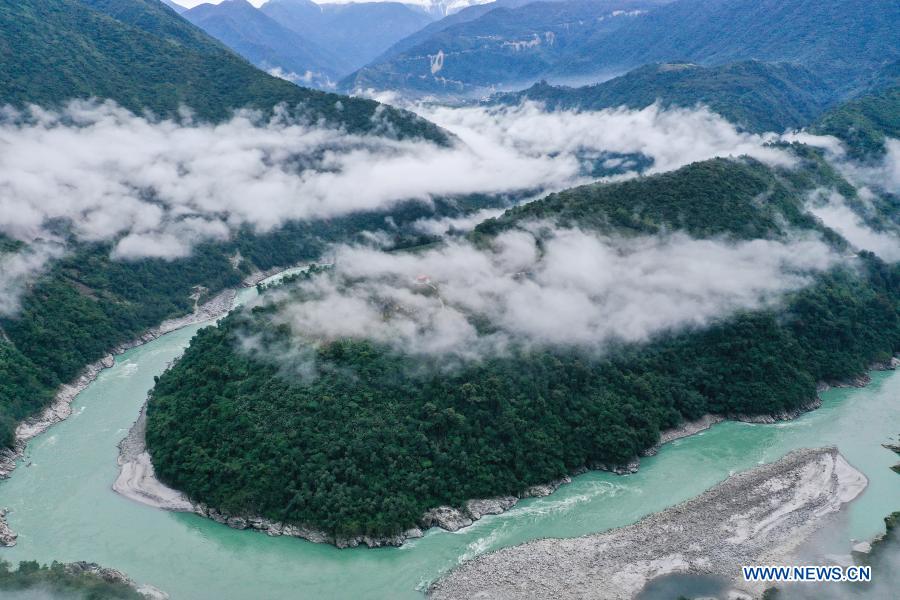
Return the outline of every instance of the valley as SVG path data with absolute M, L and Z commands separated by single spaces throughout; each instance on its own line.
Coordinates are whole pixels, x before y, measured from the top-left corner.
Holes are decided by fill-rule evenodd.
M 643 459 L 639 472 L 625 476 L 593 471 L 579 476 L 548 497 L 524 500 L 505 514 L 487 517 L 453 534 L 436 529 L 400 548 L 340 550 L 332 546 L 229 528 L 196 515 L 164 512 L 124 499 L 110 489 L 117 475 L 117 445 L 133 422 L 154 379 L 185 347 L 199 326 L 195 325 L 171 333 L 119 356 L 116 366 L 103 372 L 95 383 L 75 399 L 73 416 L 35 440 L 29 447 L 25 466 L 0 485 L 0 505 L 11 507 L 9 522 L 19 534 L 18 545 L 3 551 L 5 560 L 91 560 L 124 571 L 140 583 L 150 583 L 177 598 L 289 596 L 298 589 L 320 598 L 341 598 L 351 595 L 418 599 L 433 580 L 463 560 L 485 552 L 543 537 L 576 536 L 622 526 L 697 495 L 736 472 L 779 459 L 792 449 L 833 445 L 870 480 L 866 491 L 837 522 L 834 539 L 816 548 L 816 552 L 847 554 L 849 539 L 867 540 L 883 529 L 881 517 L 889 513 L 900 490 L 900 480 L 889 468 L 895 460 L 891 452 L 869 440 L 892 439 L 899 412 L 895 399 L 900 390 L 900 378 L 893 372 L 875 373 L 869 387 L 831 390 L 823 394 L 823 406 L 792 421 L 771 425 L 728 422 L 663 446 L 655 456 Z M 256 292 L 245 289 L 242 299 Z
M 319 598 L 525 598 L 810 600 L 891 598 L 897 588 L 900 401 L 900 8 L 889 0 L 495 0 L 327 1 L 271 0 L 0 0 L 0 597 L 24 600 Z M 872 567 L 871 583 L 744 581 L 742 567 L 756 564 Z

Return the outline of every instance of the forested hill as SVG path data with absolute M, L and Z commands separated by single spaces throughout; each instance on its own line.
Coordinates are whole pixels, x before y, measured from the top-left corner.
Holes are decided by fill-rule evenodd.
M 900 5 L 892 0 L 831 0 L 827 2 L 816 0 L 677 0 L 631 22 L 616 35 L 597 36 L 575 50 L 567 61 L 560 63 L 554 71 L 559 74 L 589 73 L 595 70 L 598 60 L 623 66 L 678 59 L 713 65 L 751 58 L 767 61 L 785 61 L 804 66 L 829 82 L 851 93 L 871 74 L 887 63 L 900 58 L 900 47 L 897 43 L 897 23 L 900 18 Z
M 499 217 L 487 220 L 476 226 L 475 237 L 492 236 L 522 223 L 549 220 L 561 226 L 596 230 L 606 233 L 655 234 L 665 230 L 682 230 L 695 237 L 727 236 L 736 239 L 770 238 L 783 234 L 786 229 L 809 229 L 819 227 L 814 218 L 804 210 L 805 191 L 812 189 L 813 183 L 839 189 L 852 198 L 856 195 L 852 188 L 814 153 L 806 152 L 806 169 L 777 171 L 751 159 L 715 159 L 686 166 L 676 171 L 612 184 L 600 183 L 573 188 L 509 210 Z
M 0 95 L 0 104 L 58 107 L 72 99 L 94 97 L 113 100 L 137 113 L 148 109 L 161 116 L 173 116 L 182 105 L 192 108 L 201 118 L 216 120 L 227 118 L 234 109 L 249 107 L 267 110 L 281 102 L 316 119 L 321 117 L 351 130 L 364 131 L 376 127 L 371 118 L 379 105 L 369 100 L 355 99 L 302 88 L 262 72 L 192 25 L 157 0 L 0 0 Z M 383 116 L 392 120 L 401 135 L 444 139 L 444 134 L 435 126 L 406 112 L 385 107 Z
M 342 55 L 333 53 L 275 21 L 245 0 L 230 0 L 219 4 L 201 4 L 183 13 L 183 17 L 216 38 L 260 68 L 267 70 L 280 67 L 286 76 L 290 75 L 307 84 L 327 85 L 329 80 L 335 80 L 350 69 Z
M 393 208 L 388 226 L 385 213 L 361 213 L 326 221 L 297 221 L 264 235 L 246 229 L 237 233 L 232 241 L 196 247 L 190 257 L 173 261 L 154 259 L 126 262 L 110 259 L 110 244 L 82 244 L 51 266 L 50 271 L 30 286 L 15 314 L 0 317 L 0 447 L 12 446 L 17 422 L 38 413 L 49 403 L 60 384 L 73 380 L 85 365 L 100 359 L 116 345 L 136 338 L 164 319 L 189 313 L 194 302 L 189 297 L 199 289 L 201 303 L 225 287 L 239 286 L 243 277 L 257 269 L 264 270 L 319 258 L 330 242 L 355 240 L 360 231 L 388 230 L 398 246 L 428 242 L 410 226 L 415 220 L 437 215 L 455 216 L 498 200 L 478 197 L 438 203 L 432 208 L 413 201 Z M 22 250 L 22 244 L 0 235 L 0 254 Z M 235 267 L 232 261 L 237 255 L 243 258 Z
M 349 89 L 404 89 L 411 93 L 473 96 L 489 91 L 521 88 L 543 78 L 554 82 L 597 81 L 653 62 L 690 62 L 711 66 L 754 59 L 769 62 L 787 62 L 807 68 L 848 97 L 863 88 L 874 73 L 900 57 L 897 35 L 900 6 L 893 0 L 685 0 L 646 2 L 569 0 L 564 2 L 537 2 L 509 9 L 495 8 L 474 19 L 412 37 L 409 44 L 398 43 L 398 52 L 387 54 L 341 82 Z
M 863 252 L 856 268 L 838 268 L 818 277 L 814 285 L 789 296 L 780 309 L 741 312 L 708 328 L 658 336 L 649 344 L 626 345 L 602 354 L 552 347 L 517 348 L 448 370 L 440 358 L 428 359 L 360 339 L 338 339 L 310 347 L 312 354 L 279 354 L 281 361 L 241 352 L 241 340 L 255 339 L 271 348 L 291 347 L 290 329 L 272 324 L 279 303 L 228 317 L 218 328 L 202 329 L 180 361 L 158 381 L 148 408 L 148 442 L 158 476 L 195 499 L 234 513 L 259 514 L 278 520 L 317 527 L 334 535 L 395 534 L 417 523 L 426 509 L 445 504 L 460 506 L 467 499 L 513 494 L 584 467 L 624 463 L 655 442 L 661 430 L 706 413 L 769 413 L 798 408 L 815 398 L 817 381 L 847 378 L 900 349 L 900 269 Z M 622 184 L 589 186 L 554 196 L 479 227 L 477 235 L 485 238 L 526 218 L 552 219 L 590 229 L 628 234 L 680 230 L 699 236 L 754 239 L 782 236 L 786 228 L 822 228 L 801 210 L 810 190 L 820 185 L 848 187 L 812 155 L 792 175 L 749 161 L 714 160 Z M 289 363 L 290 356 L 322 366 L 314 378 L 301 378 Z M 830 233 L 831 243 L 845 248 L 843 240 Z M 479 329 L 492 327 L 474 317 Z
M 894 77 L 891 86 L 876 90 L 836 107 L 820 117 L 811 129 L 816 133 L 836 136 L 848 146 L 850 156 L 858 160 L 865 160 L 879 157 L 885 153 L 885 142 L 887 138 L 900 139 L 900 78 Z
M 691 63 L 657 64 L 641 67 L 621 76 L 599 84 L 575 88 L 551 85 L 541 82 L 524 91 L 498 95 L 490 99 L 491 103 L 515 104 L 527 99 L 543 103 L 550 110 L 570 109 L 597 110 L 622 106 L 640 109 L 658 101 L 663 106 L 693 107 L 700 103 L 747 130 L 758 132 L 771 131 L 780 132 L 808 125 L 826 109 L 834 93 L 825 83 L 804 68 L 785 63 L 771 64 L 755 61 L 746 61 L 714 67 L 705 67 Z

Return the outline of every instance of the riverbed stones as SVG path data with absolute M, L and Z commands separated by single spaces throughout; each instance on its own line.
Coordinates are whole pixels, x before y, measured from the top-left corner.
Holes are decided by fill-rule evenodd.
M 598 534 L 571 539 L 542 539 L 483 555 L 466 563 L 436 582 L 428 592 L 433 599 L 447 600 L 481 598 L 504 600 L 539 598 L 574 598 L 604 600 L 631 600 L 650 579 L 671 573 L 713 574 L 733 580 L 743 564 L 784 564 L 797 546 L 843 506 L 860 494 L 867 484 L 865 477 L 846 462 L 835 448 L 794 451 L 779 461 L 733 476 L 698 497 L 648 517 L 633 525 Z M 759 584 L 731 581 L 742 597 L 759 597 L 763 591 Z

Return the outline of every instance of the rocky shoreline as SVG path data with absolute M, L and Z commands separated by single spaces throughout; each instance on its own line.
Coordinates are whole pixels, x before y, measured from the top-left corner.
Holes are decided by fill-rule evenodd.
M 592 598 L 607 600 L 633 598 L 649 580 L 666 574 L 677 573 L 720 576 L 732 582 L 732 598 L 755 598 L 763 592 L 762 584 L 748 583 L 739 578 L 741 564 L 782 564 L 800 544 L 867 486 L 866 477 L 847 463 L 835 448 L 797 450 L 778 461 L 733 476 L 695 498 L 645 518 L 635 524 L 607 532 L 570 539 L 542 539 L 490 553 L 471 560 L 434 583 L 429 590 L 430 597 L 443 600 L 481 597 L 502 600 L 517 598 Z
M 116 492 L 133 500 L 161 509 L 182 512 L 191 512 L 236 529 L 251 529 L 265 533 L 270 536 L 290 536 L 317 543 L 330 543 L 339 548 L 401 546 L 406 540 L 420 538 L 428 528 L 437 527 L 453 533 L 488 515 L 498 515 L 512 508 L 522 499 L 548 496 L 575 477 L 591 470 L 601 470 L 623 475 L 637 472 L 640 462 L 638 456 L 624 465 L 600 464 L 582 467 L 557 480 L 531 486 L 517 495 L 468 500 L 462 507 L 440 506 L 430 509 L 423 514 L 417 525 L 393 536 L 365 536 L 341 537 L 310 527 L 284 523 L 253 515 L 227 513 L 202 503 L 194 503 L 182 493 L 163 484 L 155 476 L 150 455 L 146 450 L 144 438 L 144 409 L 120 447 L 120 474 L 113 486 Z M 765 424 L 794 419 L 821 406 L 818 396 L 807 404 L 793 410 L 766 415 L 752 415 L 734 414 L 726 416 L 709 414 L 662 432 L 658 443 L 640 454 L 645 457 L 655 455 L 662 445 L 698 433 L 726 420 Z M 819 392 L 835 387 L 863 387 L 872 380 L 868 375 L 861 375 L 847 382 L 835 382 L 819 385 Z M 893 370 L 900 364 L 900 360 L 894 358 L 889 361 L 872 364 L 871 370 Z
M 98 578 L 108 583 L 119 584 L 133 588 L 139 594 L 148 600 L 169 600 L 170 596 L 152 585 L 139 585 L 124 573 L 115 569 L 103 567 L 99 564 L 80 561 L 79 562 L 67 563 L 63 564 L 63 569 L 67 574 L 75 576 L 88 574 Z
M 200 503 L 194 503 L 183 494 L 164 485 L 155 477 L 150 456 L 146 449 L 143 437 L 143 410 L 120 448 L 120 475 L 112 488 L 125 497 L 165 510 L 191 512 L 236 529 L 253 529 L 271 536 L 291 536 L 317 543 L 331 543 L 339 548 L 401 546 L 406 540 L 420 538 L 428 528 L 435 527 L 454 532 L 471 525 L 484 516 L 501 514 L 515 506 L 520 499 L 550 495 L 562 485 L 571 482 L 571 478 L 592 470 L 603 470 L 621 475 L 638 472 L 639 464 L 638 456 L 625 465 L 593 465 L 575 470 L 572 474 L 550 482 L 532 486 L 515 496 L 502 496 L 484 499 L 470 499 L 462 507 L 438 506 L 425 512 L 417 525 L 393 536 L 370 536 L 338 537 L 314 528 L 283 523 L 254 515 L 232 515 Z M 767 424 L 793 419 L 822 405 L 817 395 L 811 402 L 797 409 L 766 415 L 750 415 L 736 414 L 727 416 L 708 414 L 661 433 L 658 443 L 643 452 L 642 456 L 654 456 L 663 444 L 701 432 L 725 420 Z M 822 383 L 817 388 L 818 392 L 840 387 L 863 387 L 872 381 L 867 373 L 845 382 Z M 888 361 L 872 364 L 870 370 L 892 370 L 900 366 L 900 360 L 893 358 Z

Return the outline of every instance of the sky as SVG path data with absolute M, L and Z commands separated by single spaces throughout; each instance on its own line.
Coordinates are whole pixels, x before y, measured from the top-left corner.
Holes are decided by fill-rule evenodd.
M 408 4 L 427 6 L 434 4 L 438 4 L 438 2 L 430 0 L 312 0 L 318 4 L 337 3 L 349 3 L 354 1 L 363 2 L 392 1 L 399 1 Z M 191 8 L 204 3 L 218 4 L 223 0 L 174 0 L 176 3 L 186 7 Z M 266 3 L 267 0 L 249 0 L 250 3 L 258 7 Z M 475 4 L 481 3 L 477 0 L 468 3 Z
M 198 5 L 207 3 L 214 4 L 218 4 L 223 0 L 173 0 L 175 3 L 188 8 L 192 8 Z M 250 3 L 258 7 L 265 3 L 268 0 L 249 0 Z

